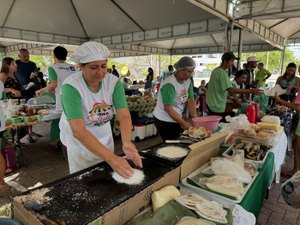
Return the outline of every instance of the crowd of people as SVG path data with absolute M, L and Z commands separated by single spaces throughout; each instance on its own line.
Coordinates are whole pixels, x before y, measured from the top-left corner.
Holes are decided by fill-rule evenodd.
M 25 49 L 20 49 L 18 61 L 7 57 L 3 59 L 0 76 L 0 90 L 3 98 L 23 98 L 27 100 L 35 96 L 39 96 L 49 93 L 54 93 L 56 100 L 56 110 L 63 112 L 60 120 L 56 121 L 60 129 L 60 140 L 67 150 L 70 174 L 78 171 L 105 160 L 111 167 L 123 177 L 128 178 L 133 175 L 133 170 L 125 159 L 114 154 L 114 145 L 110 121 L 116 114 L 120 122 L 120 126 L 123 152 L 139 167 L 143 166 L 138 152 L 131 140 L 131 132 L 132 122 L 126 99 L 126 92 L 129 82 L 129 69 L 125 68 L 125 77 L 114 64 L 110 70 L 107 65 L 110 52 L 105 45 L 95 42 L 86 42 L 77 48 L 70 58 L 77 66 L 65 62 L 69 53 L 64 47 L 59 46 L 54 49 L 54 64 L 48 68 L 49 80 L 47 85 L 43 79 L 42 75 L 34 63 L 29 60 L 29 52 Z M 255 57 L 249 57 L 243 69 L 235 72 L 234 76 L 228 72 L 237 58 L 232 52 L 225 52 L 221 58 L 221 64 L 212 71 L 209 82 L 201 81 L 200 87 L 194 87 L 193 75 L 196 68 L 196 62 L 190 57 L 186 56 L 181 58 L 173 65 L 169 65 L 167 70 L 154 81 L 155 73 L 152 68 L 148 68 L 148 72 L 144 85 L 144 96 L 157 97 L 157 103 L 153 113 L 154 123 L 163 140 L 177 139 L 182 131 L 192 127 L 191 121 L 182 115 L 187 110 L 191 118 L 204 114 L 213 115 L 220 115 L 224 122 L 227 115 L 234 115 L 233 110 L 252 100 L 254 96 L 263 94 L 262 88 L 271 74 Z M 276 83 L 288 91 L 286 95 L 272 97 L 278 103 L 295 110 L 300 110 L 300 95 L 296 95 L 300 86 L 300 80 L 296 75 L 296 64 L 289 63 L 284 74 L 278 78 Z M 292 173 L 300 169 L 300 123 L 295 131 L 294 151 L 295 155 L 295 165 Z M 0 153 L 0 191 L 8 187 L 4 182 L 5 162 Z M 5 129 L 2 111 L 0 132 Z M 34 133 L 30 127 L 28 137 L 30 142 Z M 200 103 L 200 113 L 196 107 Z M 33 77 L 33 72 L 38 75 Z

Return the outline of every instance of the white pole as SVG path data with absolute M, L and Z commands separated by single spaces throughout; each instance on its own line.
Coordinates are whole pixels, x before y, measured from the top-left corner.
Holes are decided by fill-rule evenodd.
M 268 50 L 267 54 L 266 67 L 267 70 L 269 66 L 269 54 L 270 52 Z

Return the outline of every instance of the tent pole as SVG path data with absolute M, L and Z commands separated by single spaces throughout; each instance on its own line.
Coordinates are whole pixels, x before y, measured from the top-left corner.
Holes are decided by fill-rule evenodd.
M 270 52 L 268 50 L 267 54 L 266 67 L 267 70 L 269 66 L 269 56 Z
M 237 62 L 237 70 L 240 70 L 241 68 L 241 57 L 242 51 L 243 35 L 242 30 L 243 29 L 239 28 L 239 32 L 238 47 L 238 58 L 239 58 Z
M 233 25 L 233 20 L 230 20 L 230 33 L 229 38 L 230 36 L 229 45 L 229 51 L 232 51 L 232 47 L 233 43 L 232 39 L 233 31 L 234 23 Z
M 285 55 L 285 51 L 286 47 L 285 44 L 281 53 L 280 68 L 280 74 L 282 74 L 284 61 Z

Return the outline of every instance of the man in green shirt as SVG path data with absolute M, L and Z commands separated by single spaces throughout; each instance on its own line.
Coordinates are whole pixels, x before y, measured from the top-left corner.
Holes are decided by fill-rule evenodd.
M 258 81 L 258 86 L 260 87 L 264 87 L 267 79 L 271 76 L 271 74 L 268 70 L 264 68 L 264 64 L 261 62 L 259 63 L 258 64 L 258 71 L 256 73 L 255 80 Z
M 209 115 L 217 115 L 222 116 L 222 122 L 226 122 L 225 117 L 230 114 L 225 112 L 228 93 L 234 93 L 245 94 L 249 93 L 258 94 L 261 92 L 257 89 L 241 89 L 233 87 L 228 74 L 227 69 L 232 67 L 233 63 L 237 58 L 232 52 L 225 52 L 222 56 L 221 61 L 222 59 L 221 65 L 213 70 L 209 81 L 206 96 L 206 102 L 208 107 L 208 111 Z

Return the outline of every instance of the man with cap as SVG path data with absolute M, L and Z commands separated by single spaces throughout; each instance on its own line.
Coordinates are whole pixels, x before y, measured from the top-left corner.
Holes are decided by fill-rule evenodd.
M 247 58 L 247 64 L 245 70 L 245 71 L 247 75 L 247 79 L 245 83 L 246 89 L 248 89 L 252 87 L 257 87 L 257 83 L 259 83 L 255 81 L 255 71 L 254 71 L 257 66 L 257 62 L 259 62 L 256 58 L 255 56 L 251 56 Z
M 70 173 L 73 173 L 96 164 L 102 161 L 106 161 L 110 165 L 112 169 L 125 178 L 130 178 L 134 171 L 125 159 L 114 154 L 114 146 L 110 122 L 114 115 L 115 110 L 120 123 L 120 127 L 124 153 L 138 166 L 142 168 L 142 162 L 137 150 L 131 140 L 131 129 L 132 127 L 130 114 L 127 105 L 123 86 L 116 76 L 107 73 L 107 62 L 110 52 L 106 46 L 96 42 L 86 42 L 77 48 L 72 56 L 73 61 L 79 64 L 81 70 L 68 77 L 63 83 L 61 91 L 61 99 L 63 111 L 59 126 L 61 131 L 61 141 L 67 148 Z
M 231 52 L 225 52 L 222 56 L 221 61 L 222 59 L 221 65 L 213 70 L 208 84 L 208 88 L 206 94 L 206 103 L 208 107 L 208 111 L 209 115 L 217 115 L 222 116 L 222 122 L 226 122 L 225 117 L 230 114 L 225 112 L 228 93 L 233 93 L 244 94 L 251 93 L 256 94 L 260 94 L 260 91 L 257 89 L 245 89 L 233 88 L 232 83 L 230 80 L 227 70 L 233 66 L 234 60 L 239 59 Z
M 193 73 L 196 66 L 194 60 L 190 57 L 182 57 L 174 66 L 176 70 L 174 74 L 167 76 L 161 83 L 156 106 L 153 113 L 154 117 L 154 122 L 157 129 L 159 133 L 163 140 L 177 139 L 182 131 L 193 126 L 182 118 L 182 114 L 187 104 L 191 117 L 195 117 L 197 116 L 194 98 L 193 85 L 191 79 Z

